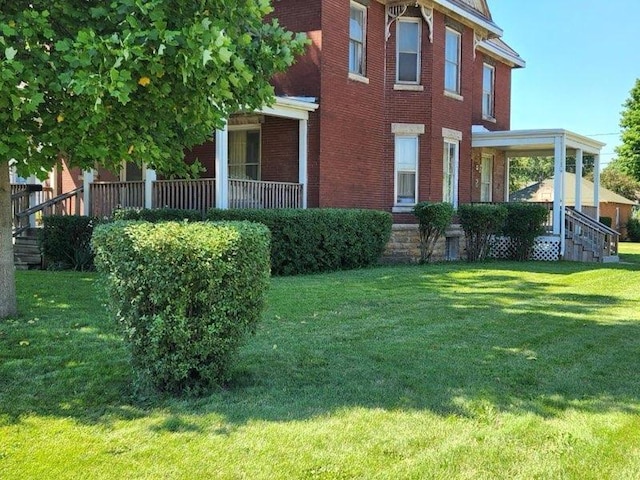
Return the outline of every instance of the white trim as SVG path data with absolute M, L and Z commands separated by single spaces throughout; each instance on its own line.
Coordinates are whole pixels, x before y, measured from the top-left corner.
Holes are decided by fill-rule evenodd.
M 503 62 L 505 62 L 510 66 L 522 68 L 526 67 L 526 61 L 520 57 L 512 54 L 504 50 L 498 48 L 485 40 L 483 40 L 477 45 L 478 50 L 491 56 Z
M 503 30 L 493 23 L 480 17 L 479 15 L 471 15 L 468 11 L 463 9 L 449 0 L 433 0 L 435 4 L 439 4 L 454 13 L 476 24 L 485 29 L 494 36 L 501 37 L 503 36 Z
M 420 135 L 425 133 L 425 124 L 393 123 L 391 125 L 391 130 L 393 134 L 402 135 Z
M 299 120 L 299 153 L 298 157 L 299 165 L 299 182 L 302 186 L 302 208 L 307 208 L 307 204 L 308 186 L 307 187 L 308 177 L 307 169 L 308 161 L 308 120 Z
M 444 96 L 449 97 L 456 100 L 460 101 L 464 101 L 464 97 L 463 96 L 452 92 L 445 89 L 443 93 L 444 93 Z
M 221 130 L 216 130 L 215 137 L 215 182 L 216 208 L 223 209 L 227 209 L 229 205 L 228 188 L 228 127 L 226 121 Z
M 286 97 L 276 97 L 274 105 L 270 106 L 265 106 L 255 111 L 270 116 L 301 120 L 308 120 L 310 112 L 317 110 L 319 106 L 317 103 L 308 102 Z
M 422 30 L 421 26 L 422 22 L 421 18 L 411 17 L 400 17 L 396 22 L 396 84 L 420 85 L 421 81 L 421 48 Z M 416 24 L 418 28 L 417 32 L 416 45 L 417 50 L 416 55 L 416 61 L 415 68 L 416 80 L 400 80 L 399 76 L 400 74 L 400 54 L 402 53 L 400 50 L 400 25 L 404 23 L 411 23 Z
M 370 82 L 369 78 L 352 72 L 348 72 L 348 79 L 366 84 L 369 84 Z
M 393 89 L 396 91 L 407 91 L 420 92 L 424 91 L 424 87 L 423 85 L 411 84 L 394 84 Z
M 463 137 L 462 132 L 457 130 L 447 128 L 443 127 L 442 130 L 442 137 L 446 139 L 456 140 L 457 141 L 461 141 Z

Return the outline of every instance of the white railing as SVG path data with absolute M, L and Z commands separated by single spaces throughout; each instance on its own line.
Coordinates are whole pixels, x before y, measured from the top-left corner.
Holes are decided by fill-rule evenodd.
M 229 208 L 302 208 L 302 185 L 297 183 L 273 182 L 247 180 L 229 179 Z
M 145 181 L 132 181 L 130 182 L 96 182 L 90 184 L 91 206 L 91 214 L 101 218 L 110 217 L 115 209 L 120 208 L 143 208 L 145 196 Z
M 152 204 L 153 208 L 169 208 L 193 210 L 204 212 L 215 207 L 215 179 L 211 178 L 188 180 L 161 180 L 153 182 L 153 200 Z

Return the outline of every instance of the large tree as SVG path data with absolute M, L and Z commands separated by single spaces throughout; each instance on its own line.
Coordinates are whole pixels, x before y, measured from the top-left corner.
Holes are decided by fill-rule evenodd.
M 276 21 L 265 22 L 264 17 L 272 11 L 268 0 L 117 0 L 98 2 L 83 0 L 0 0 L 0 197 L 0 318 L 16 314 L 16 304 L 11 232 L 9 165 L 13 162 L 21 176 L 47 173 L 62 156 L 72 165 L 87 169 L 99 165 L 116 170 L 123 160 L 146 163 L 160 172 L 187 175 L 187 168 L 182 161 L 184 149 L 202 143 L 232 112 L 255 109 L 272 102 L 274 93 L 269 81 L 275 73 L 285 70 L 305 46 L 305 38 L 283 30 Z
M 640 78 L 638 78 L 630 92 L 630 96 L 624 104 L 624 109 L 621 114 L 621 119 L 620 124 L 622 131 L 621 137 L 622 143 L 616 150 L 622 171 L 640 182 Z

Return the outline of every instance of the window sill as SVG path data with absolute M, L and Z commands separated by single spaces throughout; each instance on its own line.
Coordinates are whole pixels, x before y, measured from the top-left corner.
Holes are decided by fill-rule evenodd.
M 355 73 L 349 72 L 348 77 L 351 80 L 366 84 L 369 84 L 369 78 L 366 77 Z
M 392 207 L 392 213 L 413 213 L 413 210 L 415 206 L 415 204 L 411 205 L 396 205 Z
M 496 119 L 494 117 L 484 116 L 484 114 L 482 118 L 484 122 L 485 121 L 493 123 L 496 123 Z
M 454 92 L 448 91 L 449 90 L 444 90 L 444 96 L 455 99 L 455 100 L 462 101 L 464 100 L 464 97 Z
M 411 84 L 394 84 L 393 89 L 397 91 L 411 91 L 420 92 L 424 91 L 424 87 L 423 85 Z

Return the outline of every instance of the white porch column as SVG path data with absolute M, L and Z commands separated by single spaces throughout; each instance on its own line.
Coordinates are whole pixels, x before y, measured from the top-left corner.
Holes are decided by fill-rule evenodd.
M 582 187 L 583 164 L 583 149 L 576 149 L 576 167 L 575 194 L 575 207 L 576 211 L 581 212 L 582 210 L 582 192 L 581 185 Z
M 302 186 L 302 208 L 307 208 L 308 182 L 307 165 L 308 167 L 308 120 L 302 118 L 299 122 L 299 182 Z
M 565 246 L 564 232 L 565 234 L 565 213 L 564 180 L 566 168 L 566 140 L 565 135 L 557 135 L 554 140 L 554 182 L 553 227 L 553 233 L 560 236 L 560 252 L 561 258 L 564 254 Z
M 222 129 L 216 130 L 215 139 L 216 146 L 215 157 L 215 168 L 216 208 L 227 209 L 229 204 L 228 191 L 228 127 L 226 121 Z
M 599 222 L 600 214 L 600 203 L 599 199 L 600 181 L 600 154 L 596 154 L 594 157 L 594 204 L 596 211 L 596 216 L 595 220 Z
M 157 180 L 157 175 L 155 170 L 146 168 L 145 172 L 144 189 L 145 194 L 144 203 L 145 208 L 149 209 L 153 208 L 153 183 Z
M 510 186 L 509 182 L 510 176 L 510 157 L 505 154 L 505 168 L 504 189 L 504 202 L 509 202 L 510 200 L 510 192 L 509 190 Z
M 87 170 L 83 172 L 83 203 L 84 209 L 82 213 L 87 216 L 90 216 L 92 213 L 91 194 L 90 189 L 91 182 L 92 184 L 94 180 L 94 170 Z

